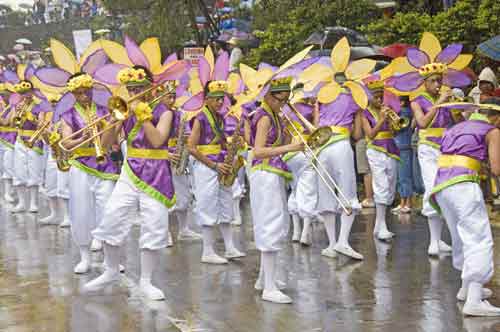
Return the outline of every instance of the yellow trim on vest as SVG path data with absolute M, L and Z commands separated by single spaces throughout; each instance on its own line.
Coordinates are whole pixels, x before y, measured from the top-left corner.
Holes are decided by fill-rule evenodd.
M 373 140 L 391 139 L 394 138 L 394 134 L 390 131 L 381 131 L 379 132 L 378 132 L 376 136 L 375 136 Z
M 419 132 L 419 139 L 422 140 L 426 139 L 428 137 L 442 137 L 446 129 L 447 128 L 429 128 L 425 129 L 420 129 Z
M 219 144 L 210 144 L 206 145 L 198 145 L 197 147 L 198 151 L 204 155 L 215 155 L 221 153 L 222 149 L 221 145 Z
M 479 172 L 481 168 L 481 162 L 473 158 L 461 155 L 441 155 L 438 160 L 438 167 L 444 168 L 459 167 L 467 168 L 476 172 Z
M 140 149 L 131 147 L 127 147 L 127 158 L 151 159 L 156 160 L 168 160 L 169 158 L 169 151 L 167 150 L 153 149 Z
M 18 131 L 18 135 L 23 136 L 32 136 L 35 132 L 35 130 L 29 130 L 19 129 Z
M 330 126 L 331 129 L 334 134 L 340 134 L 350 136 L 350 134 L 351 134 L 349 129 L 345 127 L 337 126 Z
M 82 148 L 77 148 L 74 152 L 71 158 L 72 159 L 76 159 L 82 157 L 95 157 L 96 155 L 96 153 L 95 148 L 91 147 L 80 147 Z
M 17 132 L 18 130 L 19 129 L 8 127 L 1 127 L 0 125 L 0 132 L 5 132 L 3 133 L 12 132 Z
M 168 140 L 168 147 L 173 147 L 177 146 L 177 138 L 172 138 Z

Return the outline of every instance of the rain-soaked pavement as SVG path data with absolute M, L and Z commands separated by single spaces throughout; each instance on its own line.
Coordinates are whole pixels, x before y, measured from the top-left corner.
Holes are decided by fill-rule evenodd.
M 500 331 L 500 319 L 482 318 L 463 318 L 455 299 L 460 281 L 458 272 L 452 269 L 450 257 L 430 260 L 426 254 L 428 237 L 424 220 L 418 216 L 392 217 L 391 229 L 398 235 L 390 245 L 372 240 L 373 215 L 365 215 L 357 219 L 351 239 L 353 246 L 365 255 L 365 261 L 357 263 L 344 257 L 331 259 L 320 256 L 320 250 L 327 245 L 323 226 L 317 225 L 314 230 L 314 246 L 307 248 L 292 243 L 280 255 L 280 276 L 289 285 L 286 291 L 294 300 L 293 305 L 280 305 L 263 302 L 253 287 L 258 271 L 258 253 L 253 245 L 250 220 L 246 216 L 243 228 L 235 227 L 239 244 L 248 254 L 246 258 L 225 266 L 203 265 L 199 263 L 201 242 L 180 242 L 172 248 L 163 250 L 155 281 L 166 294 L 166 302 L 150 302 L 137 295 L 138 265 L 137 239 L 140 228 L 134 227 L 121 259 L 127 270 L 119 286 L 112 287 L 97 295 L 82 295 L 78 290 L 82 284 L 98 275 L 103 253 L 92 254 L 95 262 L 90 275 L 76 276 L 72 271 L 79 256 L 71 241 L 69 230 L 51 226 L 39 226 L 35 214 L 12 215 L 5 211 L 5 203 L 0 201 L 0 331 L 16 332 L 33 331 L 103 332 L 208 331 L 218 332 L 293 331 L 463 331 L 471 332 Z M 500 275 L 498 271 L 490 286 L 498 296 L 490 302 L 500 305 Z M 222 250 L 223 244 L 219 239 L 218 250 Z M 500 232 L 495 230 L 495 237 L 500 238 Z M 175 222 L 172 228 L 176 234 Z

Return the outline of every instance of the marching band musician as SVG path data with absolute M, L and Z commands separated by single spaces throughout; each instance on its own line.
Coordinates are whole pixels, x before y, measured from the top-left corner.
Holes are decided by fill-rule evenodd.
M 118 82 L 125 85 L 132 96 L 143 93 L 142 97 L 137 97 L 139 102 L 130 105 L 134 113 L 121 124 L 104 134 L 103 142 L 107 145 L 112 143 L 123 128 L 127 139 L 127 158 L 116 186 L 106 207 L 102 223 L 93 232 L 93 236 L 103 242 L 106 265 L 106 269 L 102 275 L 85 285 L 87 292 L 101 289 L 107 285 L 118 280 L 120 271 L 120 249 L 127 237 L 132 225 L 129 214 L 138 208 L 141 221 L 141 236 L 139 240 L 141 272 L 139 286 L 143 294 L 150 300 L 164 300 L 164 293 L 152 284 L 151 280 L 154 269 L 158 264 L 160 249 L 167 247 L 167 239 L 169 219 L 169 209 L 174 206 L 176 199 L 170 166 L 170 160 L 178 160 L 178 156 L 168 152 L 167 142 L 172 136 L 174 113 L 162 102 L 148 102 L 149 95 L 143 92 L 153 83 L 153 76 L 147 68 L 137 65 L 120 70 L 118 74 Z
M 493 255 L 493 239 L 488 214 L 479 182 L 479 174 L 481 167 L 481 163 L 489 163 L 492 173 L 497 177 L 500 173 L 500 105 L 500 98 L 492 98 L 483 101 L 479 113 L 472 114 L 469 120 L 460 123 L 447 130 L 442 137 L 436 178 L 431 195 L 431 203 L 437 212 L 441 212 L 448 225 L 452 240 L 453 266 L 461 272 L 462 285 L 457 295 L 457 300 L 465 302 L 462 310 L 465 315 L 476 316 L 500 316 L 500 308 L 494 306 L 484 299 L 492 296 L 491 290 L 482 287 L 492 278 L 494 266 Z
M 407 92 L 416 91 L 423 85 L 425 90 L 411 100 L 411 106 L 417 125 L 419 135 L 418 152 L 418 158 L 422 175 L 422 179 L 425 187 L 422 214 L 428 218 L 430 237 L 428 252 L 429 256 L 438 256 L 440 251 L 451 252 L 451 247 L 441 240 L 443 222 L 440 216 L 429 204 L 429 196 L 433 187 L 438 166 L 437 162 L 441 153 L 439 149 L 444 131 L 453 124 L 452 114 L 449 109 L 432 108 L 433 105 L 444 103 L 449 100 L 452 94 L 450 90 L 442 92 L 443 85 L 450 87 L 458 87 L 470 84 L 470 79 L 462 70 L 471 61 L 460 61 L 462 45 L 453 43 L 441 51 L 441 45 L 434 35 L 426 32 L 423 35 L 420 47 L 409 49 L 407 55 L 408 63 L 412 66 L 411 71 L 403 75 L 394 77 L 392 84 L 396 90 Z
M 1 174 L 0 174 L 2 183 L 4 183 L 4 200 L 8 203 L 14 203 L 14 198 L 12 195 L 12 182 L 14 175 L 14 146 L 17 135 L 17 130 L 9 124 L 9 113 L 13 110 L 12 106 L 8 102 L 8 97 L 10 97 L 10 93 L 5 84 L 0 83 L 0 94 L 4 103 L 2 107 L 0 107 L 0 145 L 1 155 L 0 153 Z
M 61 143 L 66 149 L 74 151 L 70 164 L 71 168 L 69 174 L 69 206 L 72 238 L 79 248 L 80 256 L 80 261 L 73 270 L 78 274 L 87 273 L 90 268 L 90 252 L 91 246 L 96 249 L 102 245 L 98 240 L 93 241 L 91 233 L 102 221 L 107 201 L 111 195 L 117 179 L 119 170 L 106 154 L 103 163 L 97 163 L 97 150 L 102 148 L 101 144 L 94 144 L 87 146 L 78 146 L 90 138 L 89 128 L 81 135 L 72 135 L 77 131 L 87 127 L 95 119 L 109 114 L 107 109 L 97 105 L 92 99 L 92 90 L 94 83 L 90 75 L 83 73 L 78 73 L 73 75 L 68 79 L 67 88 L 74 96 L 76 101 L 72 108 L 62 114 L 62 121 L 61 125 L 63 139 Z
M 224 121 L 221 112 L 227 90 L 227 81 L 208 81 L 205 87 L 205 105 L 193 120 L 191 132 L 188 142 L 189 151 L 196 160 L 193 165 L 194 193 L 196 201 L 195 213 L 199 223 L 202 227 L 203 247 L 201 262 L 211 264 L 227 264 L 229 260 L 246 256 L 236 248 L 233 241 L 233 232 L 230 224 L 233 219 L 233 203 L 231 187 L 226 187 L 219 182 L 218 177 L 223 174 L 227 176 L 231 171 L 231 166 L 223 163 L 226 152 L 225 145 Z M 226 252 L 224 258 L 217 255 L 214 249 L 215 239 L 215 225 L 219 228 L 224 240 Z
M 50 225 L 59 223 L 60 227 L 70 227 L 69 208 L 69 173 L 58 169 L 54 154 L 50 146 L 47 146 L 48 155 L 46 164 L 45 181 L 45 191 L 48 201 L 49 215 L 39 220 L 40 224 Z M 61 133 L 61 126 L 62 120 L 56 112 L 55 108 L 60 96 L 49 94 L 47 97 L 52 104 L 52 111 L 46 112 L 42 123 L 49 120 L 51 123 L 43 135 L 49 140 L 54 139 L 54 137 L 60 137 Z M 62 213 L 62 220 L 59 220 L 59 213 Z
M 251 173 L 249 178 L 250 182 L 250 198 L 251 208 L 254 225 L 254 234 L 256 246 L 261 253 L 261 258 L 259 275 L 255 285 L 256 290 L 263 290 L 262 299 L 277 303 L 291 303 L 292 299 L 279 290 L 281 284 L 276 278 L 277 252 L 282 249 L 289 229 L 289 216 L 287 208 L 286 181 L 293 178 L 281 156 L 290 152 L 302 151 L 304 147 L 302 143 L 296 143 L 288 144 L 285 137 L 284 126 L 279 116 L 281 109 L 288 101 L 291 90 L 290 86 L 291 77 L 274 79 L 270 83 L 269 92 L 264 96 L 262 104 L 251 118 L 251 141 L 253 148 L 253 157 Z
M 387 209 L 393 202 L 395 195 L 396 188 L 399 157 L 399 150 L 395 143 L 394 136 L 391 120 L 388 115 L 389 111 L 396 112 L 396 110 L 390 109 L 388 105 L 384 105 L 384 81 L 374 75 L 371 80 L 365 84 L 372 94 L 372 98 L 368 106 L 364 111 L 362 121 L 363 130 L 368 141 L 367 150 L 367 157 L 372 175 L 372 180 L 374 192 L 374 198 L 376 210 L 376 216 L 374 230 L 374 236 L 380 240 L 389 240 L 395 235 L 387 229 L 386 216 Z M 394 96 L 398 104 L 400 99 Z

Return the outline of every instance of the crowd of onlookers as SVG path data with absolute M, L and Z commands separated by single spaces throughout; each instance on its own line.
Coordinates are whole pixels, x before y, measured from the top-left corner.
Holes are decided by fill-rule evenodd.
M 81 2 L 74 2 L 70 0 L 35 0 L 32 10 L 32 20 L 34 24 L 41 24 L 65 20 L 76 17 L 81 18 L 89 18 L 98 15 L 105 15 L 106 13 L 105 9 L 100 0 L 85 0 Z

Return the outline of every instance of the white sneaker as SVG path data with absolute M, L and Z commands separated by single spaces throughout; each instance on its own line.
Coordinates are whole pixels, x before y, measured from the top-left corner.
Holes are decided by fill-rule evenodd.
M 443 252 L 452 252 L 452 247 L 447 244 L 443 241 L 439 241 L 439 250 Z
M 494 306 L 489 303 L 489 302 L 485 300 L 478 303 L 472 304 L 466 303 L 468 302 L 465 303 L 462 311 L 464 315 L 473 316 L 500 316 L 500 308 Z
M 120 277 L 119 273 L 112 272 L 108 270 L 105 270 L 100 276 L 93 280 L 85 284 L 81 289 L 85 292 L 96 292 L 117 281 L 121 278 Z
M 327 257 L 331 258 L 335 258 L 337 257 L 337 253 L 333 248 L 327 247 L 321 251 L 321 255 Z
M 461 287 L 459 291 L 458 292 L 456 297 L 458 301 L 466 301 L 467 295 L 468 295 L 468 291 L 467 288 Z M 482 288 L 482 292 L 481 295 L 482 299 L 486 299 L 490 298 L 493 294 L 493 293 L 490 289 L 486 288 Z
M 125 267 L 121 264 L 119 264 L 119 271 L 120 273 L 124 273 L 125 271 Z M 107 265 L 104 261 L 101 268 L 105 271 L 107 269 Z
M 428 248 L 428 255 L 431 256 L 439 256 L 439 247 L 437 246 L 438 245 L 430 244 Z
M 68 219 L 64 219 L 59 225 L 59 227 L 63 228 L 70 227 L 70 220 Z
M 280 304 L 288 304 L 293 302 L 291 298 L 279 290 L 267 291 L 269 290 L 264 290 L 262 295 L 262 299 L 266 301 L 267 301 Z
M 296 232 L 294 231 L 292 235 L 292 242 L 300 242 L 301 234 L 300 232 Z
M 391 232 L 387 230 L 381 230 L 383 231 L 379 231 L 376 235 L 377 239 L 381 240 L 382 241 L 386 241 L 392 239 L 394 237 L 394 233 Z
M 342 254 L 357 260 L 362 260 L 364 259 L 363 255 L 362 255 L 354 250 L 349 246 L 343 246 L 339 244 L 337 244 L 334 248 L 335 251 Z
M 398 206 L 392 209 L 391 212 L 394 214 L 399 214 L 400 211 L 401 213 L 403 208 L 399 205 Z
M 222 257 L 221 257 L 214 253 L 214 254 L 202 256 L 201 261 L 202 263 L 213 264 L 228 264 L 228 260 Z
M 13 198 L 9 193 L 5 193 L 4 198 L 6 202 L 11 204 L 15 202 L 14 196 Z
M 310 246 L 312 243 L 312 234 L 309 230 L 309 232 L 306 232 L 302 231 L 301 240 L 300 238 L 300 243 L 305 246 Z
M 13 213 L 17 213 L 24 212 L 26 211 L 26 207 L 23 205 L 17 204 L 16 206 L 12 208 L 11 212 Z
M 38 209 L 39 210 L 37 205 L 33 204 L 31 204 L 28 211 L 31 213 L 38 213 Z
M 236 248 L 232 248 L 232 249 L 226 251 L 225 256 L 225 258 L 230 259 L 232 259 L 244 257 L 247 255 L 245 253 L 241 252 L 237 249 Z
M 139 283 L 139 286 L 140 290 L 148 299 L 156 301 L 161 301 L 165 299 L 165 297 L 163 291 L 156 287 L 152 285 L 150 280 L 147 280 L 141 279 Z
M 80 261 L 76 266 L 74 269 L 74 273 L 79 274 L 84 274 L 88 272 L 89 272 L 90 268 L 90 262 L 86 261 Z
M 240 218 L 235 218 L 231 223 L 232 225 L 237 226 L 241 226 L 242 224 L 242 219 Z
M 91 251 L 101 251 L 103 246 L 102 241 L 95 239 L 93 239 L 91 243 L 91 248 L 90 246 Z
M 188 228 L 178 233 L 178 239 L 179 241 L 190 240 L 201 240 L 202 238 L 201 234 L 198 233 Z
M 167 238 L 167 247 L 171 247 L 173 246 L 173 242 L 172 235 L 170 231 L 168 231 Z
M 254 285 L 254 289 L 258 291 L 262 291 L 264 287 L 263 282 L 264 284 L 263 280 L 259 279 L 258 278 L 256 282 Z M 282 281 L 278 280 L 275 280 L 276 287 L 280 290 L 286 289 L 286 283 Z
M 406 214 L 407 214 L 411 213 L 412 209 L 409 207 L 405 207 L 401 208 L 400 212 Z
M 50 215 L 46 217 L 39 220 L 38 223 L 42 225 L 56 225 L 58 224 L 57 219 L 57 217 L 54 213 L 54 215 Z

